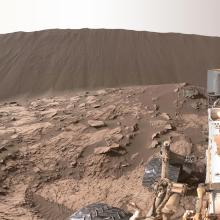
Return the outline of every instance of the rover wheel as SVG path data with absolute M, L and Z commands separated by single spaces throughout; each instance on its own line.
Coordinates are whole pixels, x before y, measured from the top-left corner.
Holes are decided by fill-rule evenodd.
M 87 206 L 74 213 L 68 220 L 129 220 L 129 218 L 133 215 L 129 213 L 128 213 L 121 209 L 114 207 L 101 203 L 96 203 Z
M 152 191 L 155 183 L 159 181 L 161 177 L 161 173 L 162 161 L 160 157 L 154 157 L 156 158 L 152 158 L 147 164 L 145 168 L 143 180 L 142 182 L 143 186 L 147 187 L 150 191 Z M 176 182 L 178 181 L 178 179 L 180 171 L 180 167 L 178 166 L 174 166 L 170 164 L 169 167 L 168 173 L 168 177 L 171 181 Z

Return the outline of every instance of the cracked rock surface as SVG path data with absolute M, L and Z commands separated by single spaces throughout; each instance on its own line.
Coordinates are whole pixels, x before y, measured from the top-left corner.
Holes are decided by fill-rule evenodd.
M 127 210 L 127 202 L 132 201 L 138 204 L 143 210 L 147 210 L 151 204 L 152 193 L 142 186 L 142 179 L 144 172 L 144 165 L 152 155 L 158 153 L 163 142 L 169 140 L 172 144 L 172 151 L 182 156 L 194 155 L 195 163 L 203 170 L 205 151 L 207 144 L 207 115 L 206 111 L 207 105 L 206 100 L 199 88 L 180 84 L 134 87 L 115 88 L 73 93 L 54 97 L 37 97 L 30 100 L 19 99 L 0 103 L 0 219 L 20 220 L 43 219 L 65 219 L 70 214 L 85 205 L 95 202 L 104 202 Z M 194 196 L 189 196 L 181 202 L 181 209 L 186 210 L 193 206 Z M 192 107 L 194 103 L 200 103 L 198 108 Z

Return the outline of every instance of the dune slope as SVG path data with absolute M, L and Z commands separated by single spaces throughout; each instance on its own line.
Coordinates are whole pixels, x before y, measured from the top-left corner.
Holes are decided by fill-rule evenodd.
M 192 35 L 186 35 L 170 33 L 166 34 L 120 30 L 98 30 L 82 29 L 80 30 L 50 30 L 28 33 L 22 32 L 0 35 L 0 99 L 7 98 L 22 94 L 30 96 L 41 94 L 50 91 L 61 91 L 81 89 L 91 89 L 99 87 L 113 87 L 133 85 L 172 83 L 187 82 L 197 85 L 205 86 L 207 69 L 220 67 L 220 38 L 214 37 L 207 37 Z

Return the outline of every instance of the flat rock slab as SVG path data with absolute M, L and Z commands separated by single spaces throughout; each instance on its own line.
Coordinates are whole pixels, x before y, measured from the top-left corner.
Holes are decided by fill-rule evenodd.
M 95 149 L 95 154 L 104 154 L 110 152 L 111 150 L 119 148 L 121 146 L 119 144 L 113 143 L 112 145 L 104 147 L 99 147 Z
M 100 127 L 104 127 L 105 125 L 106 124 L 102 121 L 96 120 L 89 120 L 88 123 L 91 127 L 99 128 Z

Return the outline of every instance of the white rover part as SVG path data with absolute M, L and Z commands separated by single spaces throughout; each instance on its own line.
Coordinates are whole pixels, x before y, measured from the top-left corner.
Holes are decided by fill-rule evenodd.
M 220 183 L 220 156 L 219 152 L 220 146 L 220 142 L 218 147 L 215 139 L 218 135 L 220 140 L 220 108 L 211 108 L 208 110 L 209 136 L 209 141 L 208 150 L 206 151 L 207 163 L 206 183 L 209 184 L 216 183 Z M 214 191 L 209 193 L 209 208 L 208 213 L 217 215 L 220 214 L 220 191 Z M 219 116 L 219 118 L 215 119 L 214 120 L 212 116 L 213 112 L 217 112 L 217 116 Z

